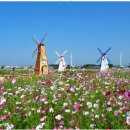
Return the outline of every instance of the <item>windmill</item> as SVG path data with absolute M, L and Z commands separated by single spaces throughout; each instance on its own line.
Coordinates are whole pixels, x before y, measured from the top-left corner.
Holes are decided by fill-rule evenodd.
M 37 47 L 34 51 L 32 55 L 33 58 L 34 56 L 37 52 L 37 57 L 34 70 L 35 74 L 48 74 L 48 62 L 46 54 L 46 49 L 44 44 L 43 43 L 43 42 L 47 36 L 47 34 L 45 34 L 42 40 L 40 41 L 42 42 L 38 42 L 38 41 L 34 35 L 33 37 L 35 44 L 36 42 Z
M 71 67 L 73 67 L 72 58 L 72 51 L 70 57 L 71 62 L 70 66 L 71 64 Z
M 65 70 L 67 65 L 65 61 L 64 56 L 67 52 L 67 50 L 66 50 L 60 55 L 57 51 L 55 52 L 56 54 L 59 58 L 56 62 L 56 64 L 59 64 L 58 71 L 60 72 Z
M 108 71 L 107 70 L 109 67 L 108 62 L 110 62 L 110 60 L 107 56 L 108 51 L 112 50 L 111 49 L 110 46 L 104 53 L 100 50 L 102 49 L 97 48 L 97 49 L 101 54 L 102 56 L 95 62 L 99 62 L 101 59 L 101 63 L 100 72 L 104 71 Z

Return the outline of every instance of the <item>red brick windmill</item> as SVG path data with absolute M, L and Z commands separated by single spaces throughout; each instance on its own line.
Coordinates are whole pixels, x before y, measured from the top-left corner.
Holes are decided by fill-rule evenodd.
M 47 36 L 47 34 L 45 34 L 45 35 L 41 41 L 42 42 L 38 42 L 38 41 L 34 35 L 33 38 L 37 46 L 37 47 L 34 51 L 32 55 L 33 57 L 37 52 L 37 56 L 35 65 L 35 69 L 34 70 L 35 74 L 48 74 L 48 62 L 46 54 L 46 49 L 44 44 L 43 43 L 43 42 Z

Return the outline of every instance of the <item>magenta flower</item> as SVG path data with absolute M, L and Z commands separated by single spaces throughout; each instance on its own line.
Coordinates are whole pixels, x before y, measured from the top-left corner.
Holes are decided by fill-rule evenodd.
M 51 81 L 45 81 L 47 82 L 44 84 L 49 85 L 51 84 Z
M 126 99 L 127 98 L 129 101 L 130 99 L 130 91 L 128 91 L 124 93 Z
M 80 106 L 80 104 L 75 104 L 74 107 L 75 110 L 78 110 Z
M 118 116 L 119 112 L 119 110 L 115 110 L 114 113 L 115 116 Z
M 60 94 L 57 94 L 57 96 L 58 98 L 62 97 L 62 94 L 58 93 Z
M 112 91 L 107 91 L 104 96 L 104 98 L 105 98 L 109 96 L 110 96 L 111 92 Z
M 119 81 L 117 81 L 116 84 L 118 86 L 122 86 L 123 84 L 123 82 Z
M 48 111 L 46 109 L 42 109 L 42 114 L 44 114 Z

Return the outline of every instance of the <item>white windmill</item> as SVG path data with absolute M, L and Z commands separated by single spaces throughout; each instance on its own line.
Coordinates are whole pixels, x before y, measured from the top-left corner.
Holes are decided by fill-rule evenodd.
M 98 50 L 101 54 L 102 56 L 95 62 L 99 62 L 101 59 L 101 63 L 100 72 L 106 72 L 107 71 L 109 67 L 108 62 L 110 62 L 110 60 L 107 56 L 106 53 L 110 50 L 112 49 L 110 48 L 108 48 L 104 53 L 100 50 L 102 49 L 97 48 Z
M 56 54 L 59 58 L 56 63 L 57 64 L 59 64 L 58 71 L 60 72 L 65 70 L 67 66 L 66 62 L 65 61 L 64 56 L 67 52 L 67 50 L 66 50 L 60 55 L 57 51 L 55 52 Z

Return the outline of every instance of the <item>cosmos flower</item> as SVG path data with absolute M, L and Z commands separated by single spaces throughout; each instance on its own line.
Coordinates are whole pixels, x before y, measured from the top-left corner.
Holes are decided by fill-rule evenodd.
M 75 104 L 74 107 L 75 110 L 78 110 L 80 106 L 80 104 Z
M 53 113 L 55 111 L 53 110 L 55 109 L 51 108 L 50 107 L 49 112 Z
M 44 114 L 48 111 L 46 109 L 42 109 L 42 114 Z
M 58 98 L 62 97 L 62 94 L 61 93 L 57 94 L 56 98 L 57 97 Z
M 55 115 L 55 119 L 60 120 L 64 118 L 65 117 L 61 115 L 57 115 L 56 117 Z
M 130 99 L 130 91 L 128 91 L 124 93 L 126 99 L 127 98 L 129 101 Z
M 45 124 L 44 122 L 36 126 L 36 130 L 38 130 L 42 129 Z
M 45 116 L 40 119 L 41 122 L 45 121 L 47 117 Z
M 47 80 L 45 84 L 47 85 L 50 85 L 51 83 L 50 79 L 48 82 Z
M 72 120 L 68 123 L 75 126 L 79 126 L 78 122 L 77 124 L 76 121 Z
M 129 126 L 130 125 L 130 115 L 126 117 L 126 122 Z
M 123 84 L 123 82 L 121 81 L 117 81 L 116 84 L 118 86 L 122 86 Z
M 107 107 L 107 111 L 110 111 L 108 112 L 112 111 L 112 109 L 109 105 L 109 107 Z
M 92 106 L 92 103 L 91 102 L 87 102 L 88 109 L 89 108 L 93 107 Z
M 6 98 L 2 97 L 0 99 L 0 105 L 2 105 L 6 102 Z
M 114 113 L 115 116 L 118 116 L 119 112 L 119 110 L 115 110 Z
M 13 79 L 12 82 L 12 84 L 15 84 L 16 83 L 16 79 Z

